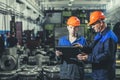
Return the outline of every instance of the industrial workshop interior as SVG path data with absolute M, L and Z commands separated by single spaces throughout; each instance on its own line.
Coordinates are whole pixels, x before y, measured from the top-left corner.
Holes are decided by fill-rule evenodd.
M 0 80 L 64 80 L 60 78 L 61 65 L 62 63 L 57 60 L 56 55 L 56 50 L 57 46 L 59 48 L 58 43 L 59 45 L 59 39 L 63 36 L 68 35 L 68 32 L 67 27 L 69 27 L 67 22 L 70 16 L 75 16 L 79 19 L 80 23 L 79 29 L 77 33 L 81 36 L 83 36 L 86 40 L 87 45 L 90 45 L 93 41 L 96 34 L 96 33 L 92 28 L 96 26 L 91 26 L 87 24 L 90 22 L 90 15 L 95 11 L 100 11 L 104 13 L 105 17 L 104 23 L 111 29 L 116 36 L 118 40 L 116 44 L 115 61 L 114 60 L 115 66 L 115 73 L 113 72 L 115 76 L 114 80 L 120 80 L 120 6 L 119 2 L 120 0 L 0 0 Z M 74 58 L 79 62 L 83 62 L 82 63 L 84 67 L 84 73 L 79 76 L 83 75 L 84 79 L 78 79 L 81 80 L 110 80 L 108 79 L 93 79 L 93 75 L 92 74 L 94 70 L 93 69 L 92 63 L 91 63 L 77 59 L 77 54 Z M 64 47 L 67 51 L 65 52 L 69 52 L 72 51 L 73 47 L 72 48 L 68 47 Z M 73 48 L 78 49 L 79 47 L 79 53 L 83 53 L 80 46 L 76 46 Z M 64 57 L 65 53 L 63 53 L 62 57 Z M 79 80 L 77 79 L 69 79 L 72 80 Z M 112 62 L 106 62 L 107 63 L 105 64 L 110 63 Z M 93 53 L 89 53 L 88 56 L 91 54 Z M 96 25 L 98 24 L 100 23 L 96 23 Z M 68 55 L 69 57 L 68 53 L 65 54 Z M 73 71 L 74 73 L 74 68 Z

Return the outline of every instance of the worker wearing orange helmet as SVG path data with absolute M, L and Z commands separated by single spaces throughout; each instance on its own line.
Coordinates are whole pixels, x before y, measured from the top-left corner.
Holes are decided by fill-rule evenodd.
M 63 54 L 65 54 L 65 53 L 61 52 L 58 50 L 56 50 L 56 56 L 58 57 L 56 57 L 58 61 L 61 61 L 60 70 L 60 79 L 63 80 L 83 80 L 84 76 L 84 70 L 83 63 L 78 61 L 77 56 L 75 57 L 77 58 L 70 58 L 72 57 L 66 58 L 65 58 Z M 60 38 L 58 42 L 58 46 L 66 46 L 68 47 L 76 45 L 74 44 L 78 45 L 80 44 L 84 46 L 86 45 L 86 39 L 82 36 L 78 35 L 79 28 L 80 24 L 80 20 L 75 16 L 72 16 L 68 18 L 67 23 L 67 27 L 69 35 L 64 36 Z M 66 55 L 67 54 L 69 53 L 66 53 Z
M 90 14 L 90 22 L 88 23 L 95 31 L 96 33 L 97 31 L 96 37 L 95 35 L 94 40 L 91 45 L 87 46 L 81 46 L 83 50 L 84 50 L 82 54 L 80 54 L 77 56 L 79 60 L 82 60 L 88 62 L 92 64 L 92 72 L 93 80 L 115 80 L 115 55 L 117 47 L 117 42 L 118 40 L 116 36 L 113 32 L 109 27 L 108 28 L 105 22 L 104 23 L 105 16 L 102 11 L 95 11 Z

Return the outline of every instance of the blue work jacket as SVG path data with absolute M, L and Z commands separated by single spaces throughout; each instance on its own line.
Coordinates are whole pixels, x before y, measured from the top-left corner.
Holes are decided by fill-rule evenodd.
M 69 61 L 73 62 L 72 63 L 68 63 L 64 58 L 63 60 L 63 56 L 59 56 L 61 57 L 57 58 L 60 62 L 61 60 L 60 71 L 60 78 L 63 79 L 78 80 L 83 80 L 84 76 L 84 70 L 83 63 L 82 62 L 78 62 L 77 57 L 76 60 L 69 59 Z M 85 44 L 86 46 L 86 39 L 83 37 L 82 36 L 78 38 L 72 43 L 71 44 L 68 38 L 68 36 L 63 36 L 65 37 L 62 37 L 59 39 L 58 46 L 71 46 L 76 43 L 81 44 L 84 46 Z
M 112 30 L 111 30 L 107 27 L 103 32 L 99 33 L 95 36 L 94 41 L 95 42 L 91 43 L 93 44 L 88 47 L 91 48 L 91 55 L 90 53 L 87 60 L 87 62 L 92 63 L 92 75 L 94 80 L 114 80 L 115 78 L 115 64 L 116 58 L 115 58 L 117 46 L 117 42 L 118 40 L 116 36 L 113 32 Z M 87 49 L 85 50 L 90 50 L 90 49 L 85 48 Z

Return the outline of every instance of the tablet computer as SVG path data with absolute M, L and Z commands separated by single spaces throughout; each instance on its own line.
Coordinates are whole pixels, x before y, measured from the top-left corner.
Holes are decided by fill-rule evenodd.
M 66 58 L 76 58 L 78 54 L 82 53 L 81 52 L 80 48 L 78 47 L 70 46 L 72 47 L 66 46 L 56 46 L 56 50 L 57 50 L 63 53 L 63 56 Z

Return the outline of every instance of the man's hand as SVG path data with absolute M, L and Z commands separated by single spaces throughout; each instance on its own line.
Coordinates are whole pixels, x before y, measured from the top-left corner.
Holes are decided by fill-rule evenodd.
M 81 44 L 77 43 L 73 44 L 74 47 L 78 47 L 83 48 L 83 46 Z
M 84 53 L 80 54 L 77 55 L 78 60 L 81 60 L 86 61 L 88 57 L 88 54 Z
M 55 52 L 56 56 L 58 56 L 62 55 L 62 52 L 61 52 L 57 50 Z

